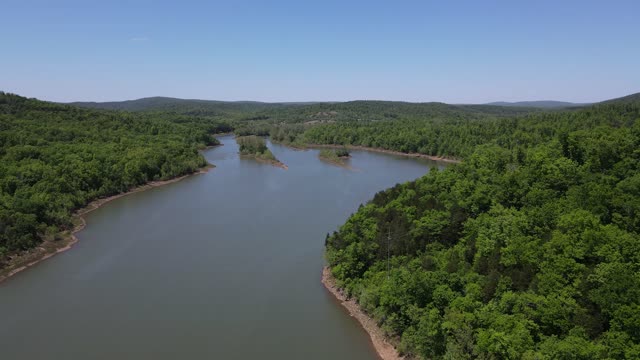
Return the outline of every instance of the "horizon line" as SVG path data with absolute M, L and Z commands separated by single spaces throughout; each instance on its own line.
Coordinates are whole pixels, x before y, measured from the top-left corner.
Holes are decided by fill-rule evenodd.
M 593 101 L 577 101 L 550 99 L 543 99 L 513 100 L 509 101 L 501 100 L 497 100 L 482 102 L 447 102 L 434 100 L 428 101 L 388 100 L 390 99 L 372 99 L 358 98 L 346 100 L 302 100 L 298 101 L 284 100 L 274 101 L 252 100 L 224 100 L 199 98 L 179 97 L 160 95 L 146 96 L 121 100 L 100 100 L 102 101 L 90 100 L 57 101 L 36 97 L 32 97 L 20 94 L 12 91 L 0 90 L 0 92 L 10 93 L 28 98 L 62 104 L 85 103 L 116 103 L 137 101 L 147 99 L 160 98 L 189 101 L 219 102 L 224 103 L 252 103 L 275 104 L 308 104 L 331 103 L 344 103 L 361 101 L 394 102 L 414 104 L 439 103 L 450 105 L 494 105 L 494 103 L 503 103 L 508 104 L 534 102 L 553 102 L 568 103 L 576 105 L 588 105 L 633 95 L 640 94 L 640 91 L 636 92 L 628 93 L 619 96 L 609 97 Z

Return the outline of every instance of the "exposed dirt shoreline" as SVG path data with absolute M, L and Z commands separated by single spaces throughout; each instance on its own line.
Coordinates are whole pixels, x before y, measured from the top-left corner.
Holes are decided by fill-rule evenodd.
M 279 167 L 285 170 L 288 170 L 288 166 L 278 160 L 268 160 L 257 158 L 255 158 L 259 161 L 267 163 L 276 167 Z
M 323 269 L 321 282 L 330 293 L 346 308 L 350 315 L 355 318 L 369 335 L 376 351 L 382 360 L 402 360 L 406 358 L 400 355 L 394 346 L 384 334 L 384 332 L 378 326 L 375 320 L 366 314 L 360 307 L 354 299 L 347 299 L 336 285 L 330 270 L 328 267 L 324 267 Z
M 60 235 L 63 239 L 55 240 L 47 240 L 35 248 L 13 257 L 7 266 L 0 270 L 0 283 L 16 274 L 33 266 L 55 255 L 70 249 L 79 239 L 74 235 L 83 229 L 86 225 L 85 215 L 109 202 L 124 196 L 169 184 L 177 182 L 193 175 L 202 174 L 207 172 L 216 166 L 209 164 L 196 172 L 171 179 L 162 181 L 153 181 L 130 190 L 126 192 L 111 196 L 94 200 L 74 213 L 72 217 L 72 221 L 74 225 L 72 229 L 64 231 Z
M 362 150 L 389 154 L 403 156 L 419 158 L 423 158 L 432 160 L 450 163 L 460 163 L 461 160 L 452 158 L 448 158 L 436 156 L 417 153 L 407 153 L 396 151 L 379 148 L 359 146 L 353 145 L 339 145 L 317 144 L 307 144 L 306 147 L 309 148 L 330 148 L 332 149 L 345 148 L 352 150 Z
M 320 160 L 330 164 L 350 170 L 354 170 L 353 169 L 346 161 L 352 156 L 346 156 L 340 157 L 337 159 L 327 157 L 320 155 L 319 156 Z
M 265 159 L 254 155 L 246 155 L 240 154 L 241 159 L 242 158 L 249 159 L 257 160 L 256 161 L 267 164 L 284 169 L 284 170 L 288 170 L 288 166 L 278 160 Z

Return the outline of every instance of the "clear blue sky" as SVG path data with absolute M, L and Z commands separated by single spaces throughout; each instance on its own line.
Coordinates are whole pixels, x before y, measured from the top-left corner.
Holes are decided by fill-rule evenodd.
M 640 91 L 640 1 L 561 1 L 443 1 L 331 1 L 170 1 L 19 1 L 7 1 L 0 6 L 0 22 L 3 32 L 0 43 L 0 90 L 53 101 L 102 101 L 130 99 L 157 95 L 221 100 L 314 101 L 370 99 L 464 103 L 549 99 L 582 102 L 596 101 Z

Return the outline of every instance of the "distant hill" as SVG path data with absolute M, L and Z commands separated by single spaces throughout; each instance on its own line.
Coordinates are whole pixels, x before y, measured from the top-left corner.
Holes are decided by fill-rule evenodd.
M 266 103 L 251 101 L 243 101 L 231 102 L 210 100 L 184 99 L 165 97 L 150 97 L 132 100 L 113 102 L 73 102 L 67 104 L 87 108 L 132 111 L 147 111 L 151 110 L 166 111 L 172 111 L 197 115 L 217 115 L 232 112 L 247 112 L 270 109 L 270 108 L 295 105 L 295 103 L 289 104 Z
M 522 115 L 543 110 L 536 108 L 491 106 L 492 105 L 455 105 L 436 102 L 419 103 L 367 100 L 354 101 L 335 103 L 317 103 L 300 106 L 285 106 L 267 109 L 249 115 L 245 120 L 266 120 L 277 123 L 309 123 L 343 121 L 372 121 L 420 119 L 475 119 Z
M 134 100 L 111 102 L 78 102 L 68 103 L 72 105 L 87 108 L 129 111 L 170 111 L 190 115 L 222 116 L 235 115 L 251 120 L 265 120 L 269 119 L 277 121 L 295 122 L 325 120 L 377 120 L 418 117 L 427 118 L 436 116 L 441 117 L 455 116 L 459 117 L 498 116 L 510 116 L 524 114 L 542 110 L 535 107 L 510 107 L 490 105 L 454 105 L 436 102 L 418 103 L 387 101 L 363 100 L 343 102 L 301 102 L 269 103 L 249 101 L 228 102 L 224 101 L 172 98 L 167 97 L 150 97 Z
M 115 102 L 74 102 L 68 104 L 86 108 L 132 111 L 166 111 L 199 116 L 232 116 L 249 120 L 266 120 L 291 122 L 353 120 L 379 120 L 403 118 L 462 117 L 505 116 L 514 116 L 528 114 L 533 112 L 558 110 L 584 107 L 593 104 L 565 102 L 549 100 L 512 102 L 494 102 L 486 104 L 449 104 L 434 102 L 419 103 L 365 100 L 342 102 L 301 102 L 269 103 L 253 101 L 224 101 L 174 98 L 168 97 L 149 97 L 140 99 Z M 605 104 L 612 103 L 627 103 L 640 101 L 640 93 L 601 102 Z
M 640 93 L 637 93 L 629 95 L 623 97 L 611 99 L 606 101 L 600 102 L 603 104 L 610 104 L 617 103 L 615 104 L 632 103 L 639 103 L 640 101 Z
M 532 101 L 510 102 L 494 102 L 486 104 L 487 105 L 499 106 L 508 107 L 526 107 L 531 108 L 552 109 L 556 109 L 574 107 L 578 107 L 590 105 L 590 103 L 575 103 L 558 101 L 548 100 L 542 100 L 540 101 Z

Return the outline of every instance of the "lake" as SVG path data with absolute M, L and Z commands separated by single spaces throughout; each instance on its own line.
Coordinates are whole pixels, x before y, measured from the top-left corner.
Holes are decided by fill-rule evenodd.
M 320 283 L 325 235 L 344 223 L 348 216 L 380 190 L 421 176 L 442 164 L 426 160 L 353 150 L 349 170 L 318 160 L 318 150 L 298 151 L 275 144 L 268 144 L 276 157 L 288 166 L 287 170 L 239 157 L 237 145 L 231 136 L 219 138 L 224 145 L 204 152 L 205 157 L 217 167 L 205 174 L 189 177 L 179 182 L 130 195 L 109 203 L 87 216 L 87 227 L 77 234 L 80 241 L 72 248 L 0 284 L 0 358 L 5 359 L 256 359 L 377 359 L 376 354 L 366 333 Z

